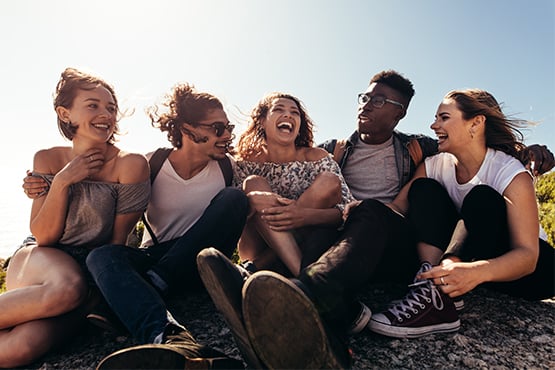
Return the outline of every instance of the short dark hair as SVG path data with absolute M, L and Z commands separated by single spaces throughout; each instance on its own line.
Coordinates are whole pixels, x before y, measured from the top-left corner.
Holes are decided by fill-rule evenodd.
M 386 85 L 402 94 L 407 100 L 407 104 L 411 100 L 415 93 L 414 87 L 411 81 L 398 72 L 394 70 L 386 70 L 378 73 L 374 75 L 370 81 L 370 84 L 375 83 L 380 83 Z

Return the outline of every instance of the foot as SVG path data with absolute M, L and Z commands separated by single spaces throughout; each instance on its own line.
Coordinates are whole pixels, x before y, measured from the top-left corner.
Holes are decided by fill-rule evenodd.
M 386 311 L 373 315 L 369 324 L 369 329 L 374 332 L 388 336 L 400 338 L 415 338 L 430 334 L 457 331 L 460 326 L 460 321 L 454 304 L 451 298 L 442 292 L 430 281 L 415 281 L 411 289 L 402 300 L 394 301 Z M 417 275 L 432 268 L 429 263 L 423 263 Z
M 242 290 L 244 282 L 251 274 L 249 270 L 239 265 L 232 263 L 228 258 L 215 248 L 206 248 L 199 253 L 197 257 L 197 265 L 200 276 L 214 304 L 218 310 L 223 316 L 233 335 L 236 343 L 245 361 L 250 367 L 258 369 L 265 367 L 257 355 L 251 344 L 244 324 L 242 308 Z
M 282 276 L 271 271 L 262 271 L 254 274 L 247 281 L 243 289 L 243 311 L 246 328 L 254 348 L 264 363 L 270 368 L 294 369 L 309 368 L 330 368 L 337 369 L 350 367 L 352 360 L 347 346 L 327 334 L 318 312 L 311 301 L 299 286 Z
M 244 369 L 243 363 L 238 360 L 230 358 L 218 351 L 197 343 L 189 332 L 177 326 L 172 325 L 168 325 L 163 336 L 164 344 L 149 344 L 132 347 L 120 350 L 113 353 L 102 360 L 96 370 L 107 369 L 223 369 Z
M 348 331 L 348 334 L 355 335 L 361 333 L 367 326 L 372 316 L 372 312 L 365 304 L 361 302 L 357 302 L 357 314 L 354 319 Z

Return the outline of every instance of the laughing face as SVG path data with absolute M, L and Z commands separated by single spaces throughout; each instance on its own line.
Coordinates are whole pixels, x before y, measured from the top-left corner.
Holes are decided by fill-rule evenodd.
M 451 99 L 444 99 L 437 109 L 434 121 L 430 127 L 435 133 L 438 140 L 438 150 L 442 152 L 456 152 L 458 148 L 466 148 L 470 145 L 471 137 L 470 133 L 472 125 L 472 120 L 465 120 L 463 117 L 463 112 L 459 109 L 455 100 Z
M 194 126 L 189 130 L 196 131 L 200 136 L 208 138 L 206 142 L 197 143 L 206 150 L 206 154 L 212 159 L 218 160 L 224 158 L 233 139 L 232 130 L 233 126 L 229 126 L 229 121 L 225 112 L 223 109 L 209 109 L 202 120 L 198 121 L 196 126 Z M 216 126 L 221 126 L 225 127 L 222 131 L 219 137 Z
M 61 120 L 77 128 L 76 136 L 97 142 L 108 142 L 112 136 L 115 130 L 117 119 L 117 105 L 112 95 L 109 90 L 102 86 L 98 86 L 90 90 L 85 90 L 79 89 L 73 101 L 71 108 L 58 107 L 57 111 Z
M 285 98 L 277 98 L 272 101 L 264 122 L 264 126 L 266 134 L 266 138 L 267 142 L 289 143 L 294 142 L 299 133 L 301 124 L 300 110 L 296 103 L 293 100 Z

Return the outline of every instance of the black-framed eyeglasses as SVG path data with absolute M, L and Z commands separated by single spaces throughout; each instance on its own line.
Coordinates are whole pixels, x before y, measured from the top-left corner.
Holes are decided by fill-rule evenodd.
M 191 125 L 194 126 L 199 126 L 206 127 L 214 129 L 217 137 L 220 137 L 224 134 L 225 130 L 230 131 L 228 132 L 232 133 L 235 126 L 235 125 L 227 123 L 219 122 L 214 122 L 216 123 L 208 124 L 204 124 L 196 123 Z
M 371 96 L 366 93 L 362 93 L 358 94 L 358 104 L 360 105 L 364 105 L 370 102 L 374 108 L 381 108 L 386 104 L 384 103 L 389 103 L 400 106 L 403 110 L 405 106 L 401 103 L 384 97 L 379 95 L 373 96 Z

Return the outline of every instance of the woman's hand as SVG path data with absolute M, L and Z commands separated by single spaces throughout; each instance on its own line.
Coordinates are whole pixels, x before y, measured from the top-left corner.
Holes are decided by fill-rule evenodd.
M 90 149 L 83 154 L 79 155 L 74 158 L 55 175 L 55 179 L 69 186 L 69 185 L 77 183 L 91 177 L 99 172 L 104 164 L 104 156 L 99 149 Z
M 277 197 L 276 199 L 280 206 L 265 208 L 267 209 L 262 210 L 261 215 L 262 220 L 266 222 L 271 229 L 277 231 L 286 231 L 298 228 L 306 225 L 304 209 L 298 206 L 296 201 L 287 198 Z
M 417 279 L 429 279 L 445 293 L 452 297 L 456 297 L 464 294 L 472 290 L 480 284 L 486 281 L 481 272 L 483 271 L 480 267 L 487 265 L 487 261 L 463 262 L 456 262 L 447 258 L 442 261 L 440 265 L 434 267 L 430 270 L 419 275 Z

